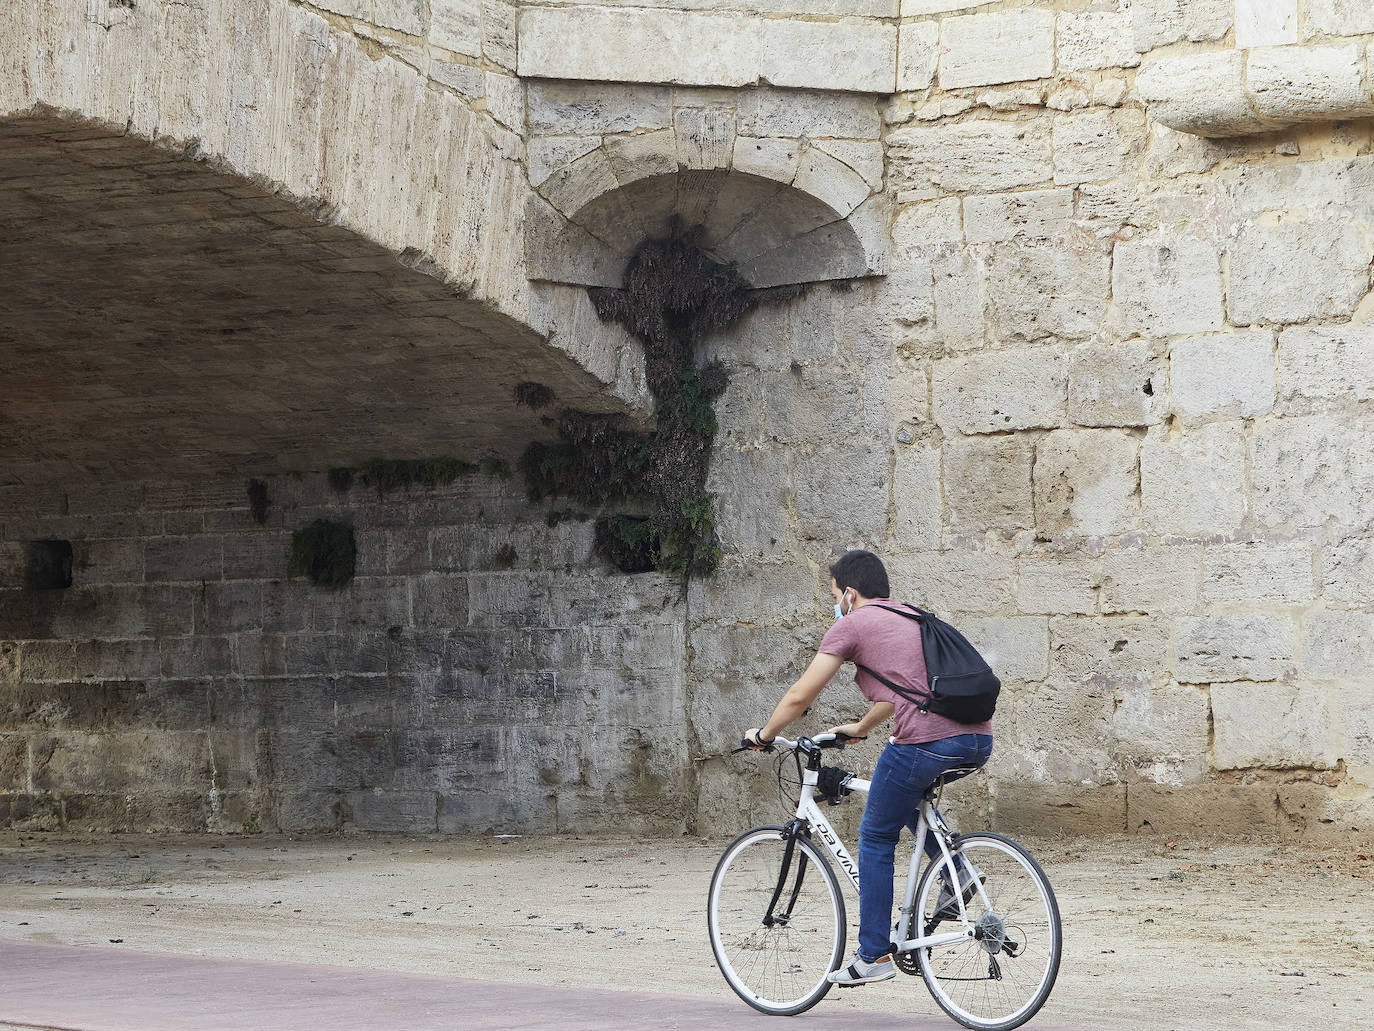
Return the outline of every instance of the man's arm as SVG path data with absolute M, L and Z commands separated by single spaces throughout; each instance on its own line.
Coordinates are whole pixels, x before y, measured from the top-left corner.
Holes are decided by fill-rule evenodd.
M 859 722 L 842 725 L 832 728 L 831 732 L 848 739 L 861 739 L 866 738 L 867 734 L 892 716 L 895 710 L 893 703 L 881 701 L 873 704 L 868 713 Z
M 818 653 L 803 674 L 787 691 L 777 705 L 772 715 L 764 726 L 746 731 L 745 739 L 751 739 L 756 733 L 761 742 L 768 742 L 804 713 L 811 705 L 824 687 L 839 669 L 844 661 L 838 656 L 825 653 Z

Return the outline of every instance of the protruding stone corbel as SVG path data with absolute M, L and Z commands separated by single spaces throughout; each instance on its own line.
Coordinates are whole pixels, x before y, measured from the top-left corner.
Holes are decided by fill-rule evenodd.
M 1369 56 L 1366 44 L 1355 43 L 1336 46 L 1279 46 L 1215 52 L 1161 60 L 1141 70 L 1136 81 L 1136 91 L 1156 120 L 1174 129 L 1206 137 L 1233 137 L 1268 132 L 1305 123 L 1374 117 L 1374 96 L 1367 73 Z

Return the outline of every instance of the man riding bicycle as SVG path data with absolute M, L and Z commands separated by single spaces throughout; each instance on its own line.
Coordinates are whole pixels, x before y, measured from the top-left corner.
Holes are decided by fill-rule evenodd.
M 828 980 L 845 987 L 890 979 L 896 972 L 891 957 L 892 890 L 895 848 L 903 825 L 915 829 L 920 800 L 941 774 L 956 766 L 983 766 L 993 749 L 991 721 L 966 725 L 928 711 L 881 681 L 889 679 L 914 694 L 926 691 L 927 673 L 920 632 L 911 620 L 892 610 L 888 575 L 881 560 L 871 552 L 851 549 L 830 566 L 836 622 L 823 636 L 818 652 L 802 676 L 786 692 L 763 727 L 748 729 L 743 738 L 753 747 L 763 747 L 805 713 L 846 660 L 856 663 L 856 685 L 872 706 L 860 720 L 831 729 L 845 741 L 858 741 L 894 715 L 894 730 L 876 765 L 859 833 L 858 868 L 861 888 L 858 945 L 850 965 L 830 973 Z M 929 835 L 924 846 L 933 861 L 941 858 L 938 843 Z M 953 899 L 953 891 L 946 884 L 936 908 Z M 966 902 L 973 884 L 960 884 Z M 961 870 L 960 881 L 972 876 Z

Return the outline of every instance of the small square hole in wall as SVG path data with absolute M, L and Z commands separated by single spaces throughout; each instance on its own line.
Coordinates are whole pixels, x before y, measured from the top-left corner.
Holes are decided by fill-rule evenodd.
M 31 540 L 26 548 L 25 587 L 31 590 L 53 590 L 70 588 L 72 584 L 72 546 L 70 540 Z

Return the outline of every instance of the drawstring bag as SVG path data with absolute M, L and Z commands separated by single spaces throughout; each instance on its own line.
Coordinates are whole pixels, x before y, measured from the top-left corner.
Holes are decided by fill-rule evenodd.
M 927 672 L 928 690 L 923 692 L 904 687 L 861 664 L 857 666 L 899 695 L 916 704 L 920 712 L 930 712 L 960 723 L 974 724 L 987 721 L 993 716 L 1000 689 L 1000 681 L 980 654 L 958 630 L 929 613 L 909 604 L 901 609 L 878 605 L 883 609 L 913 620 L 919 624 Z

